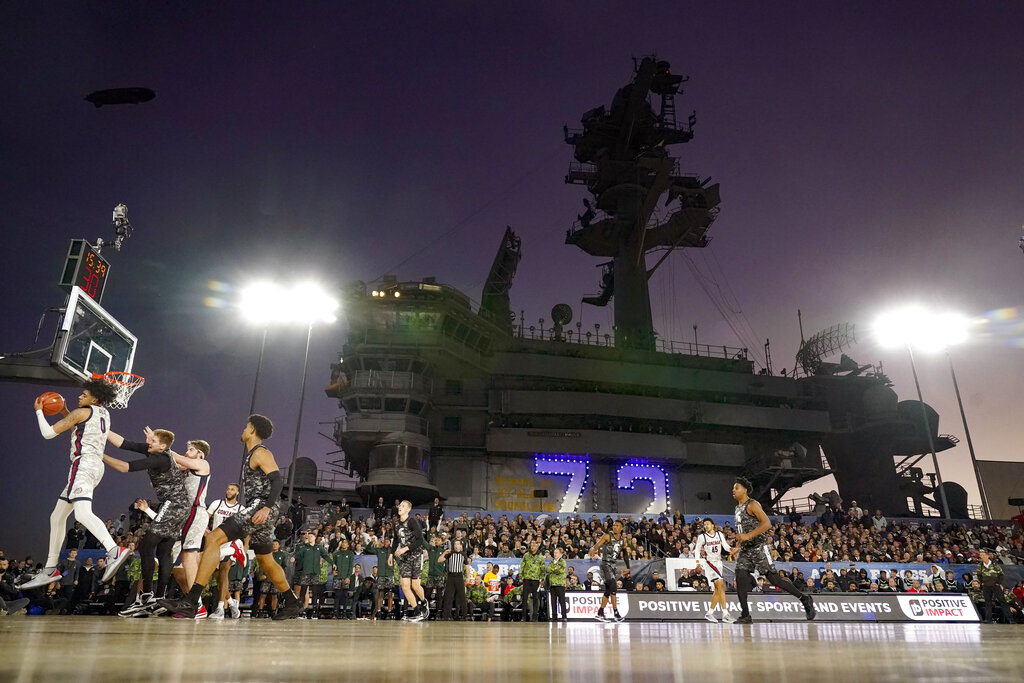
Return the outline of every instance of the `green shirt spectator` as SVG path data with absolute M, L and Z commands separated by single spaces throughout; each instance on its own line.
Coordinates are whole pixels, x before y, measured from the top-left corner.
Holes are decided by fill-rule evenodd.
M 564 556 L 550 562 L 546 569 L 548 577 L 549 585 L 554 586 L 566 586 L 567 566 Z
M 427 547 L 428 556 L 427 575 L 431 577 L 439 577 L 443 578 L 447 576 L 447 571 L 444 564 L 440 558 L 444 551 L 443 546 L 431 545 Z
M 297 574 L 301 573 L 307 575 L 318 576 L 320 573 L 319 561 L 321 558 L 330 562 L 331 558 L 322 546 L 304 540 L 296 545 L 293 560 L 295 563 L 295 570 Z
M 340 549 L 333 555 L 334 574 L 337 578 L 336 582 L 339 586 L 346 578 L 351 579 L 354 573 L 355 557 L 354 553 L 349 548 L 349 544 L 347 540 L 342 540 Z
M 520 578 L 524 580 L 533 580 L 538 581 L 543 578 L 545 570 L 543 554 L 527 552 L 523 556 L 520 568 Z

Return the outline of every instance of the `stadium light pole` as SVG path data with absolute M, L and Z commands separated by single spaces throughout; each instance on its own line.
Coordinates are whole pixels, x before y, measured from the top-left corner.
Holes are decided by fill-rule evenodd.
M 964 407 L 961 396 L 950 351 L 947 346 L 945 350 L 958 403 L 972 464 L 976 478 L 977 483 L 982 504 L 983 515 L 986 520 L 992 519 L 991 513 L 986 492 L 970 434 Z
M 289 471 L 288 504 L 291 505 L 293 497 L 295 473 L 300 437 L 308 370 L 309 350 L 314 323 L 331 323 L 335 321 L 338 302 L 316 285 L 308 283 L 293 287 L 289 296 L 292 308 L 292 320 L 305 322 L 307 326 L 307 335 L 301 384 L 299 409 L 293 446 L 293 452 Z
M 330 323 L 335 321 L 338 302 L 332 298 L 320 287 L 311 283 L 303 283 L 290 287 L 267 281 L 252 284 L 243 290 L 239 306 L 246 321 L 262 326 L 262 337 L 249 415 L 255 412 L 257 390 L 260 378 L 268 328 L 272 324 L 279 323 L 288 324 L 303 323 L 307 328 L 307 333 L 298 416 L 291 464 L 289 468 L 289 480 L 288 499 L 290 504 L 293 495 L 295 462 L 298 454 L 299 437 L 303 413 L 312 329 L 316 322 Z
M 905 346 L 909 355 L 912 372 L 922 414 L 923 425 L 932 457 L 937 480 L 937 485 L 944 518 L 951 520 L 951 516 L 937 459 L 937 455 L 917 372 L 913 349 L 914 345 L 923 350 L 936 350 L 945 348 L 951 340 L 944 337 L 951 332 L 943 323 L 948 314 L 937 315 L 917 306 L 885 313 L 877 319 L 874 326 L 875 335 L 881 344 L 888 347 Z

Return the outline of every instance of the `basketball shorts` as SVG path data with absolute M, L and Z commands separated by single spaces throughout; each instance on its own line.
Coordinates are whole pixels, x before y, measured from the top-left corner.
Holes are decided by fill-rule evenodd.
M 191 512 L 191 505 L 184 505 L 175 501 L 168 500 L 162 503 L 152 523 L 149 531 L 163 538 L 179 539 L 186 521 Z
M 722 562 L 719 560 L 711 561 L 713 560 L 702 559 L 701 564 L 703 568 L 705 576 L 710 584 L 712 584 L 716 581 L 721 579 L 724 580 L 723 567 Z
M 736 564 L 736 571 L 745 570 L 749 573 L 756 571 L 761 575 L 765 575 L 776 570 L 771 555 L 771 550 L 766 544 L 758 547 L 741 547 Z
M 197 507 L 190 511 L 189 517 L 186 520 L 185 525 L 182 531 L 181 544 L 181 551 L 197 551 L 201 550 L 203 541 L 208 524 L 209 519 L 209 515 L 207 511 L 201 507 Z
M 428 575 L 426 586 L 429 589 L 444 589 L 447 581 L 447 575 Z
M 93 500 L 94 490 L 99 484 L 104 473 L 104 465 L 102 461 L 91 457 L 80 457 L 71 464 L 67 483 L 59 497 L 62 500 L 72 503 L 81 500 Z
M 243 590 L 243 588 L 246 580 L 242 579 L 243 580 L 233 580 L 229 581 L 229 591 L 234 592 Z
M 392 573 L 392 567 L 388 567 L 385 562 L 384 568 L 388 574 L 379 574 L 375 582 L 375 586 L 378 591 L 383 592 L 389 591 L 394 588 L 395 582 Z
M 293 585 L 306 586 L 311 586 L 319 583 L 319 573 L 296 572 L 293 582 Z
M 410 550 L 397 559 L 400 578 L 419 579 L 421 575 L 423 566 L 423 559 L 421 551 L 414 551 Z
M 279 589 L 275 586 L 273 582 L 269 580 L 263 580 L 260 584 L 260 590 L 262 594 L 269 595 L 276 595 L 280 593 Z
M 616 574 L 616 567 L 612 564 L 602 562 L 600 566 L 600 570 L 602 578 L 604 593 L 606 595 L 613 595 L 617 590 L 617 582 L 618 578 Z
M 262 503 L 256 503 L 241 509 L 234 515 L 228 519 L 219 527 L 226 535 L 228 541 L 241 540 L 249 536 L 249 546 L 256 555 L 265 555 L 273 552 L 274 529 L 280 516 L 281 502 L 272 507 L 266 520 L 260 524 L 254 524 L 251 517 L 263 507 Z

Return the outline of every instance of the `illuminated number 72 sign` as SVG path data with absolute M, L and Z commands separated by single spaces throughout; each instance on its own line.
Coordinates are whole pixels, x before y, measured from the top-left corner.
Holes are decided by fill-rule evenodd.
M 634 489 L 636 480 L 645 480 L 651 483 L 653 490 L 653 500 L 643 514 L 652 514 L 666 511 L 670 506 L 670 495 L 667 472 L 660 466 L 640 459 L 631 459 L 619 467 L 616 477 L 618 489 Z
M 559 513 L 571 513 L 577 510 L 590 476 L 590 460 L 588 456 L 552 455 L 535 454 L 535 474 L 541 474 L 570 477 L 566 492 L 559 509 Z

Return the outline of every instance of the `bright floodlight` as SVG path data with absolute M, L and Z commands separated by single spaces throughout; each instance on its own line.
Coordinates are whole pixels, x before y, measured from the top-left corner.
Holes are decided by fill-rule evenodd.
M 296 322 L 303 322 L 309 324 L 320 322 L 330 323 L 336 320 L 335 314 L 338 307 L 338 302 L 327 294 L 321 287 L 313 283 L 302 283 L 292 288 L 289 295 L 291 306 L 290 319 Z
M 286 287 L 270 282 L 257 282 L 242 290 L 239 304 L 242 314 L 246 320 L 258 325 L 265 325 L 273 323 L 298 323 L 311 324 L 317 322 L 335 322 L 338 302 L 332 298 L 320 287 L 312 283 L 302 283 L 292 287 Z
M 950 346 L 962 343 L 967 340 L 969 320 L 964 316 L 954 313 L 935 313 L 924 308 L 915 306 L 888 312 L 877 319 L 874 326 L 875 335 L 882 346 L 909 346 L 925 351 L 938 351 Z

